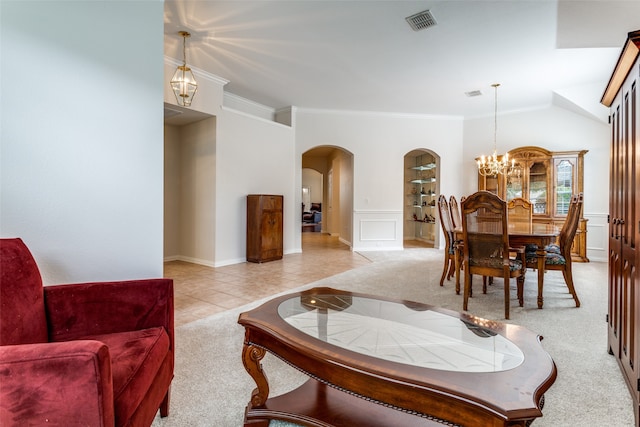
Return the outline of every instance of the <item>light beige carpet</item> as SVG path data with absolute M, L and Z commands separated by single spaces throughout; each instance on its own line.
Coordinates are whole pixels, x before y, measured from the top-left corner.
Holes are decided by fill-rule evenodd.
M 606 264 L 598 263 L 574 264 L 574 280 L 583 306 L 576 308 L 559 271 L 545 274 L 545 306 L 541 311 L 536 304 L 537 289 L 535 272 L 529 271 L 525 285 L 525 307 L 519 308 L 515 296 L 515 279 L 512 283 L 511 323 L 522 325 L 544 337 L 542 344 L 551 355 L 558 368 L 557 380 L 547 393 L 543 417 L 535 421 L 534 426 L 542 427 L 587 426 L 634 427 L 632 401 L 614 358 L 608 354 L 606 329 L 607 289 Z M 251 304 L 176 328 L 176 368 L 172 391 L 171 412 L 168 418 L 154 420 L 154 427 L 212 426 L 233 427 L 242 425 L 244 409 L 255 385 L 244 369 L 241 360 L 243 328 L 236 324 L 239 313 L 253 308 L 263 301 Z M 455 294 L 453 282 L 445 282 L 444 288 L 438 285 L 442 267 L 443 252 L 433 249 L 409 249 L 403 251 L 364 253 L 373 263 L 302 287 L 325 286 L 422 302 L 461 311 L 463 297 Z M 304 376 L 269 353 L 262 363 L 270 382 L 272 396 L 290 390 L 305 381 Z M 469 304 L 470 312 L 481 317 L 503 321 L 502 283 L 499 278 L 486 295 L 481 294 L 480 278 L 476 278 L 475 294 Z

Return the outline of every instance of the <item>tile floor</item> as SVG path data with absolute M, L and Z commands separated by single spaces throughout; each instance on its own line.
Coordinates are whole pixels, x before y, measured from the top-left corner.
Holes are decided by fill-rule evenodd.
M 326 234 L 305 232 L 302 236 L 302 253 L 285 255 L 283 259 L 260 264 L 254 263 L 244 263 L 215 268 L 181 261 L 172 261 L 164 264 L 164 277 L 174 278 L 175 318 L 175 326 L 179 326 L 253 301 L 364 265 L 370 262 L 365 256 L 353 251 L 336 238 Z M 422 246 L 416 241 L 406 241 L 405 247 Z

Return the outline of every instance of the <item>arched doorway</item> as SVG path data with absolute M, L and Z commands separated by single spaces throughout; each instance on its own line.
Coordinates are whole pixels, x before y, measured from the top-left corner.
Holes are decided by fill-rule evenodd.
M 302 170 L 311 169 L 322 177 L 321 185 L 309 183 L 305 179 L 305 173 L 302 174 L 301 192 L 305 186 L 311 193 L 310 198 L 311 204 L 316 203 L 320 200 L 320 206 L 314 206 L 320 209 L 320 226 L 313 225 L 313 229 L 338 238 L 342 243 L 352 247 L 353 235 L 353 154 L 339 147 L 331 146 L 320 146 L 309 150 L 302 154 Z M 308 177 L 315 176 L 309 172 Z M 318 194 L 319 190 L 321 194 L 321 199 Z

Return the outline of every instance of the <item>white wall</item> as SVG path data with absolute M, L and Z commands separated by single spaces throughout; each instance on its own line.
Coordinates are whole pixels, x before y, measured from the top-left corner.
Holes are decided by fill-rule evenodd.
M 164 244 L 163 253 L 165 261 L 180 259 L 180 230 L 181 206 L 180 202 L 181 174 L 181 164 L 180 127 L 176 126 L 164 125 L 164 220 Z
M 609 148 L 610 130 L 607 124 L 572 112 L 561 108 L 552 106 L 546 109 L 500 115 L 498 117 L 497 149 L 499 153 L 523 146 L 538 146 L 551 151 L 560 151 L 589 150 L 584 159 L 584 216 L 589 220 L 587 224 L 587 256 L 592 261 L 606 261 L 607 243 L 606 235 L 607 231 L 606 219 L 608 211 L 609 189 Z M 465 195 L 477 190 L 477 174 L 473 159 L 482 154 L 487 154 L 493 150 L 493 142 L 494 116 L 464 121 L 464 180 L 463 187 Z
M 339 239 L 353 248 L 353 216 L 354 184 L 353 156 L 345 151 L 337 150 L 334 152 L 335 156 L 332 160 L 334 199 L 337 199 L 337 212 L 334 205 L 333 218 L 338 218 L 337 227 L 334 227 L 340 237 Z
M 94 1 L 88 2 L 3 0 L 0 4 L 1 74 L 0 236 L 24 238 L 39 262 L 46 283 L 150 277 L 162 275 L 163 245 L 163 101 L 176 103 L 167 85 L 174 68 L 163 55 L 163 3 L 159 1 Z M 476 190 L 474 157 L 491 149 L 493 117 L 474 120 L 425 116 L 305 110 L 292 108 L 291 127 L 222 108 L 224 81 L 194 70 L 200 86 L 192 108 L 218 116 L 215 205 L 215 265 L 245 261 L 245 194 L 272 193 L 285 195 L 285 253 L 299 251 L 301 154 L 316 146 L 333 145 L 353 153 L 352 182 L 341 182 L 341 188 L 352 188 L 353 196 L 343 223 L 352 223 L 353 250 L 398 249 L 402 247 L 404 154 L 414 149 L 428 149 L 440 156 L 440 193 L 460 195 Z M 609 126 L 553 106 L 549 109 L 500 116 L 499 151 L 525 145 L 536 145 L 552 150 L 589 149 L 585 159 L 585 215 L 589 220 L 589 258 L 596 259 L 606 251 L 606 220 L 608 193 Z
M 181 228 L 189 237 L 181 238 L 179 255 L 169 257 L 217 267 L 246 261 L 246 195 L 251 194 L 279 194 L 284 196 L 284 253 L 300 252 L 294 244 L 295 231 L 300 229 L 300 186 L 295 185 L 296 171 L 293 167 L 294 133 L 292 127 L 275 122 L 268 117 L 275 117 L 275 112 L 265 113 L 268 108 L 236 96 L 224 93 L 223 88 L 228 81 L 200 70 L 193 69 L 198 83 L 198 90 L 190 109 L 216 117 L 196 124 L 208 128 L 197 132 L 192 130 L 188 136 L 181 130 L 181 138 L 193 144 L 191 148 L 182 148 L 180 152 L 182 173 L 182 179 L 188 178 L 194 185 L 182 183 L 181 192 L 196 192 L 189 196 L 181 195 L 182 203 L 190 204 L 192 209 L 181 211 Z M 165 58 L 165 78 L 168 82 L 175 68 L 171 58 Z M 175 97 L 166 84 L 164 93 L 165 102 L 175 104 Z M 209 145 L 211 140 L 208 136 L 210 127 L 214 127 L 213 146 Z M 242 111 L 227 107 L 226 102 L 242 108 Z M 212 125 L 202 123 L 214 120 Z M 187 178 L 186 173 L 196 174 Z
M 296 117 L 296 167 L 300 167 L 302 153 L 312 148 L 323 145 L 338 146 L 353 153 L 353 204 L 351 216 L 353 220 L 353 250 L 402 249 L 403 236 L 404 155 L 415 149 L 428 149 L 440 156 L 440 193 L 461 195 L 463 123 L 461 119 L 414 115 L 386 114 L 307 110 L 298 107 Z M 442 238 L 437 244 L 445 243 Z
M 92 280 L 126 279 L 162 276 L 163 218 L 163 1 L 93 1 L 89 2 L 4 0 L 0 3 L 1 75 L 1 157 L 0 233 L 1 237 L 22 237 L 33 252 L 46 284 Z
M 300 231 L 301 186 L 295 184 L 294 159 L 294 132 L 291 127 L 245 114 L 224 107 L 218 117 L 216 148 L 216 234 L 215 238 L 216 258 L 216 266 L 244 262 L 246 258 L 246 195 L 251 194 L 276 194 L 284 196 L 284 254 L 297 251 L 294 245 L 294 234 Z
M 215 210 L 216 175 L 216 117 L 183 126 L 181 130 L 181 143 L 182 147 L 181 162 L 181 188 L 180 201 L 181 205 L 180 232 L 180 253 L 189 260 L 198 262 L 208 265 L 213 265 L 215 257 L 215 227 L 216 223 Z
M 303 187 L 308 187 L 310 191 L 310 203 L 322 203 L 323 199 L 323 175 L 322 173 L 310 168 L 302 168 L 302 183 Z M 312 205 L 308 205 L 303 208 L 307 211 L 309 211 Z
M 343 150 L 335 149 L 326 157 L 327 171 L 324 178 L 326 185 L 326 202 L 323 208 L 323 218 L 322 231 L 339 238 L 341 242 L 351 247 L 353 246 L 353 154 Z M 304 159 L 306 164 L 308 159 Z
M 215 155 L 216 143 L 216 118 L 214 117 L 181 126 L 165 126 L 165 243 L 164 260 L 173 260 L 177 259 L 211 266 L 215 265 L 215 203 L 216 181 Z

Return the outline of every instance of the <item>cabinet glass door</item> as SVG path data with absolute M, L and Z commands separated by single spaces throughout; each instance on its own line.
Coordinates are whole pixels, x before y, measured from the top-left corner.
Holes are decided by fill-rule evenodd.
M 508 173 L 506 179 L 506 200 L 509 201 L 515 198 L 523 198 L 523 182 L 522 171 L 521 166 L 517 165 L 516 164 L 515 168 Z
M 573 192 L 573 182 L 574 168 L 572 163 L 567 160 L 561 160 L 556 165 L 556 192 L 555 196 L 556 204 L 556 215 L 567 215 L 571 196 Z
M 547 183 L 547 166 L 546 162 L 536 162 L 531 165 L 529 176 L 529 200 L 533 205 L 533 214 L 548 214 L 547 203 L 547 190 L 548 192 Z
M 491 192 L 491 193 L 499 195 L 498 181 L 498 177 L 490 175 L 485 177 L 485 190 Z

